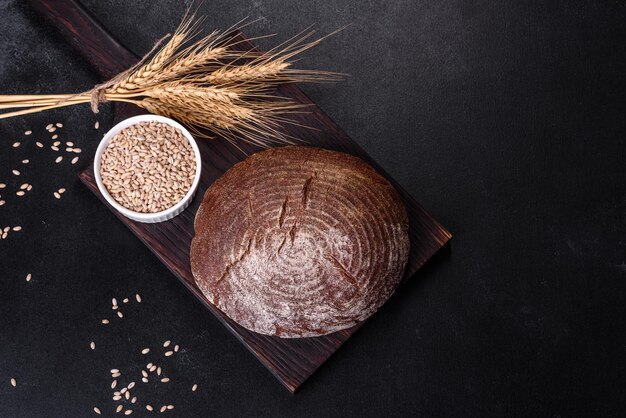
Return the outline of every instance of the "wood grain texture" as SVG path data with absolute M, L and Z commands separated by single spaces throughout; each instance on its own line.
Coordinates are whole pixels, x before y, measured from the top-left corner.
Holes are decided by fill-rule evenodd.
M 243 153 L 220 137 L 210 141 L 199 141 L 198 145 L 202 156 L 202 175 L 196 197 L 187 210 L 172 220 L 157 224 L 143 224 L 134 222 L 113 211 L 170 270 L 261 362 L 292 393 L 349 338 L 361 325 L 320 337 L 297 339 L 283 339 L 254 333 L 236 324 L 209 302 L 197 287 L 192 276 L 189 261 L 190 244 L 194 233 L 194 218 L 206 189 L 227 170 L 235 164 L 260 149 L 240 143 Z M 395 186 L 406 206 L 409 217 L 411 248 L 404 280 L 409 278 L 452 237 L 450 233 L 427 213 L 414 199 L 391 178 L 325 114 L 294 85 L 284 85 L 279 90 L 280 94 L 290 97 L 297 102 L 309 105 L 308 112 L 297 116 L 296 121 L 315 130 L 290 125 L 285 128 L 291 136 L 300 138 L 309 145 L 346 152 L 360 157 L 373 166 Z M 105 79 L 133 64 L 137 58 L 118 43 L 82 8 L 71 0 L 47 1 L 30 0 L 32 4 L 76 47 Z M 92 166 L 80 173 L 80 180 L 104 202 L 95 183 Z M 131 106 L 116 106 L 116 121 L 142 112 L 138 108 Z M 241 43 L 242 48 L 252 47 L 251 43 Z
M 29 0 L 32 7 L 54 25 L 68 43 L 80 52 L 84 58 L 104 80 L 109 79 L 133 65 L 138 61 L 137 57 L 118 42 L 78 3 L 72 0 Z

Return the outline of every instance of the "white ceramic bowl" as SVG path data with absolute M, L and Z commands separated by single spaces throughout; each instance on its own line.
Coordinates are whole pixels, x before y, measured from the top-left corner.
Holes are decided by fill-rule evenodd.
M 155 223 L 168 220 L 176 216 L 185 210 L 194 197 L 199 181 L 201 173 L 201 156 L 197 145 L 191 134 L 179 123 L 171 119 L 161 116 L 147 114 L 133 117 L 124 120 L 116 125 L 107 132 L 101 141 L 96 151 L 94 162 L 94 174 L 97 185 L 100 191 L 108 203 L 125 216 L 135 221 L 146 223 Z M 101 157 L 109 142 L 114 136 L 124 129 L 132 125 L 142 122 L 153 122 L 151 121 L 164 123 L 180 130 L 187 139 L 194 151 L 196 163 L 196 174 L 191 186 L 184 198 L 173 206 L 163 211 L 154 213 L 140 213 L 126 208 L 118 203 L 108 192 L 102 181 L 100 173 L 101 163 Z

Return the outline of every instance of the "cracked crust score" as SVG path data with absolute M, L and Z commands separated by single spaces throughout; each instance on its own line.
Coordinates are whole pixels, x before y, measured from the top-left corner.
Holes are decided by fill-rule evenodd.
M 350 327 L 370 316 L 391 296 L 402 276 L 409 253 L 408 222 L 406 211 L 393 186 L 362 160 L 343 153 L 308 147 L 284 147 L 259 152 L 233 167 L 207 190 L 195 219 L 195 234 L 191 249 L 191 266 L 196 283 L 209 300 L 232 319 L 244 327 L 259 333 L 287 338 L 319 336 Z

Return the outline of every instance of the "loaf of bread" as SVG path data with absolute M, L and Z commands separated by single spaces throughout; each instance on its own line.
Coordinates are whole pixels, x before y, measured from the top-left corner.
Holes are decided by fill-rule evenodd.
M 195 220 L 195 234 L 191 249 L 191 267 L 197 285 L 212 303 L 237 323 L 254 332 L 287 338 L 320 336 L 353 326 L 371 315 L 391 296 L 402 277 L 409 253 L 408 218 L 398 194 L 391 184 L 361 159 L 347 154 L 310 147 L 282 147 L 256 153 L 230 169 L 207 190 Z

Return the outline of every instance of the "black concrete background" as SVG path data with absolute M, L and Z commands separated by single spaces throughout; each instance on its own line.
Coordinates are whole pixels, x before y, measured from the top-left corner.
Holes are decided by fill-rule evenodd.
M 168 385 L 137 385 L 139 399 L 134 416 L 145 414 L 144 403 L 177 405 L 169 414 L 184 417 L 259 416 L 620 416 L 625 408 L 625 233 L 626 195 L 624 161 L 626 50 L 626 7 L 622 1 L 359 1 L 204 1 L 200 7 L 208 28 L 223 28 L 246 16 L 262 19 L 246 31 L 252 36 L 277 32 L 281 41 L 313 23 L 324 34 L 351 22 L 352 26 L 302 58 L 301 66 L 351 73 L 350 79 L 333 86 L 305 85 L 303 89 L 455 235 L 448 251 L 438 256 L 404 288 L 293 397 L 215 320 L 126 228 L 77 180 L 76 174 L 94 152 L 99 138 L 111 124 L 111 109 L 106 105 L 99 116 L 101 131 L 93 131 L 94 117 L 86 106 L 0 121 L 0 181 L 9 184 L 0 194 L 8 203 L 0 209 L 0 226 L 21 224 L 24 229 L 0 241 L 0 417 L 93 417 L 93 405 L 112 415 L 109 369 L 118 368 L 135 381 L 146 360 L 138 350 L 171 339 L 181 344 L 182 352 L 168 360 L 155 356 L 173 379 Z M 0 0 L 0 93 L 79 92 L 99 81 L 89 67 L 51 28 L 19 0 Z M 148 50 L 155 39 L 174 29 L 188 3 L 172 1 L 88 1 L 83 3 L 123 43 L 140 55 Z M 51 144 L 44 125 L 62 120 L 61 139 L 74 141 L 84 149 L 79 165 L 55 164 L 52 150 L 34 148 L 35 138 Z M 110 297 L 122 298 L 139 292 L 145 302 L 123 306 L 124 320 L 113 318 Z M 35 185 L 28 197 L 16 198 L 14 189 L 25 180 Z M 11 147 L 27 128 L 35 132 L 18 150 Z M 31 159 L 18 179 L 11 174 L 23 158 Z M 51 196 L 60 186 L 68 189 L 60 201 Z M 113 323 L 105 327 L 98 322 L 107 316 Z M 200 384 L 197 393 L 189 391 L 193 382 Z M 10 377 L 17 378 L 17 389 L 9 385 Z

